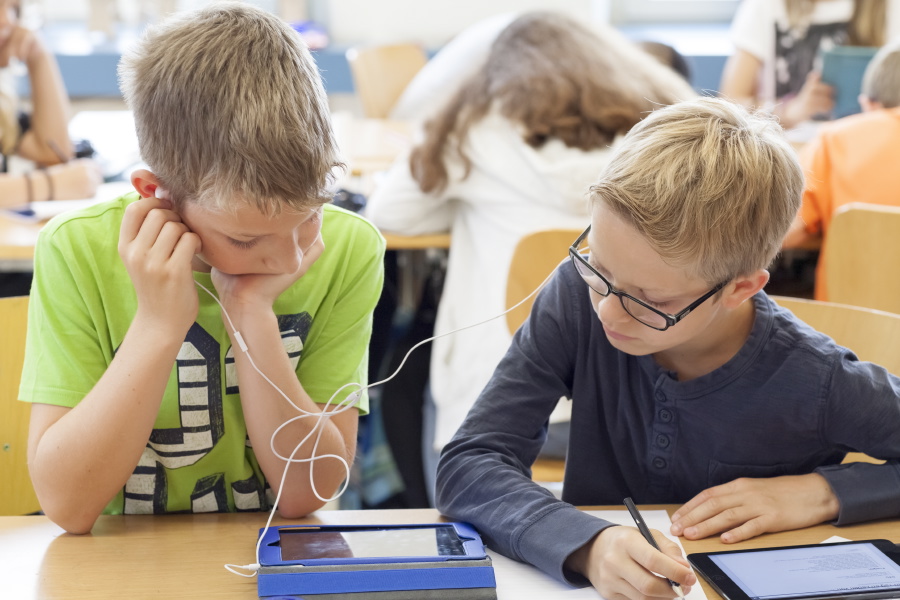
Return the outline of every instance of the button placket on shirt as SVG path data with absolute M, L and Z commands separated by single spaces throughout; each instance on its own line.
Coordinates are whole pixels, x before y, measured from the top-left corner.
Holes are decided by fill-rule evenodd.
M 675 409 L 671 402 L 661 390 L 657 390 L 655 394 L 654 412 L 650 437 L 650 487 L 653 491 L 663 494 L 671 487 L 671 470 L 673 450 L 676 432 L 675 421 Z

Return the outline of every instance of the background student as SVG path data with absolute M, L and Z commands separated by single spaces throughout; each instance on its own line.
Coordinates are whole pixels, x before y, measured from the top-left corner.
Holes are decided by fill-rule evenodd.
M 450 99 L 425 127 L 424 138 L 409 155 L 400 157 L 371 198 L 365 212 L 382 230 L 412 234 L 452 231 L 452 242 L 443 293 L 438 310 L 435 333 L 440 335 L 504 311 L 507 275 L 515 245 L 525 234 L 542 229 L 579 227 L 588 214 L 585 191 L 607 162 L 616 140 L 655 107 L 695 95 L 685 81 L 609 28 L 590 30 L 560 14 L 537 12 L 519 16 L 498 33 L 481 68 L 456 90 L 447 90 Z M 426 443 L 439 450 L 453 435 L 508 346 L 510 338 L 505 319 L 499 319 L 433 342 L 429 385 L 437 412 L 434 436 L 426 435 Z M 566 249 L 559 248 L 560 261 Z
M 329 205 L 327 188 L 338 159 L 324 91 L 314 62 L 296 32 L 272 15 L 246 4 L 235 2 L 179 14 L 151 29 L 119 66 L 124 95 L 134 114 L 142 157 L 149 167 L 131 175 L 137 193 L 55 218 L 41 233 L 35 256 L 35 280 L 29 308 L 28 336 L 20 399 L 32 402 L 28 454 L 31 477 L 44 513 L 69 532 L 87 533 L 99 514 L 267 510 L 281 491 L 280 514 L 298 518 L 320 507 L 339 487 L 354 456 L 359 410 L 367 410 L 367 397 L 345 412 L 320 420 L 325 404 L 345 383 L 366 383 L 371 313 L 381 291 L 384 242 L 378 231 L 361 217 Z M 309 435 L 316 435 L 318 462 L 292 464 L 284 479 L 285 458 Z M 294 459 L 311 459 L 313 439 L 297 449 Z M 273 443 L 274 431 L 303 411 L 314 416 L 287 424 Z M 254 369 L 251 360 L 284 392 L 284 397 Z M 220 305 L 197 282 L 217 295 Z
M 816 115 L 829 113 L 834 107 L 833 88 L 820 80 L 820 53 L 837 45 L 880 46 L 900 32 L 900 3 L 896 0 L 742 0 L 732 24 L 732 35 L 735 51 L 726 63 L 719 90 L 722 96 L 750 105 L 759 105 L 773 112 L 785 128 L 790 128 Z
M 612 524 L 577 510 L 575 506 L 620 504 L 626 496 L 640 503 L 685 503 L 673 515 L 672 533 L 694 540 L 717 534 L 728 544 L 764 533 L 800 528 L 827 521 L 845 524 L 900 515 L 900 379 L 878 366 L 864 362 L 779 307 L 762 291 L 772 260 L 799 207 L 804 178 L 794 152 L 775 121 L 723 100 L 704 98 L 656 110 L 630 131 L 593 188 L 591 225 L 575 242 L 580 249 L 559 267 L 456 436 L 444 449 L 438 470 L 437 507 L 447 516 L 473 523 L 494 549 L 573 583 L 589 581 L 606 598 L 674 597 L 662 575 L 687 586 L 697 581 L 675 545 L 663 539 L 662 552 L 654 551 L 636 529 Z M 530 468 L 543 442 L 547 418 L 561 395 L 574 399 L 562 502 L 530 479 Z M 839 464 L 851 449 L 889 460 L 886 464 Z
M 52 54 L 35 33 L 19 24 L 21 0 L 0 0 L 0 208 L 21 205 L 33 200 L 87 198 L 93 196 L 101 179 L 99 167 L 92 161 L 83 159 L 57 164 L 73 157 L 72 145 L 67 132 L 69 113 L 68 101 L 56 61 Z M 15 82 L 12 66 L 15 62 L 26 66 L 31 93 L 31 111 L 21 111 L 15 91 Z M 17 155 L 49 168 L 33 174 L 6 174 L 6 158 L 12 155 Z
M 814 140 L 802 151 L 801 160 L 807 175 L 801 210 L 784 240 L 784 248 L 805 247 L 822 235 L 822 244 L 826 243 L 831 218 L 840 207 L 855 202 L 900 206 L 900 174 L 895 167 L 900 159 L 900 40 L 895 40 L 878 52 L 866 69 L 859 101 L 863 112 L 825 125 Z M 815 282 L 815 298 L 827 301 L 824 259 L 820 253 Z

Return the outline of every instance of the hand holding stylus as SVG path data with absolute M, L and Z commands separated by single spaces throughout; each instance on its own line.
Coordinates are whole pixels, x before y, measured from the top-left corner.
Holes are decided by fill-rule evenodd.
M 636 506 L 629 496 L 623 502 L 631 515 L 638 529 L 643 536 L 655 549 L 660 550 L 660 549 L 653 536 Z M 684 598 L 684 593 L 679 583 L 669 580 L 668 581 L 673 590 L 679 597 Z

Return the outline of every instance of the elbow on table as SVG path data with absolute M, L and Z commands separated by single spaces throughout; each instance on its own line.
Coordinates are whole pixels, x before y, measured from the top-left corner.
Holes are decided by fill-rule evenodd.
M 79 511 L 77 507 L 65 506 L 54 506 L 41 502 L 43 513 L 54 523 L 70 534 L 81 535 L 90 533 L 100 514 L 83 511 Z
M 287 519 L 301 519 L 306 517 L 322 507 L 326 503 L 316 498 L 310 500 L 297 502 L 288 502 L 282 501 L 278 507 L 278 512 L 281 517 Z

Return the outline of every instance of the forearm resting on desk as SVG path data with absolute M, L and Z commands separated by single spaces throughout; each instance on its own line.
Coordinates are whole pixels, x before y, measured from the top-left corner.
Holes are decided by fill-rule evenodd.
M 99 166 L 91 159 L 79 159 L 74 161 L 19 175 L 0 174 L 0 208 L 8 208 L 25 205 L 33 201 L 80 199 L 93 197 L 102 181 L 102 176 Z
M 115 357 L 101 379 L 77 406 L 71 408 L 35 403 L 32 408 L 28 453 L 29 470 L 42 509 L 53 521 L 71 533 L 87 533 L 108 503 L 125 484 L 138 462 L 153 429 L 168 378 L 181 344 L 181 339 L 170 335 L 160 328 L 142 324 L 135 319 Z
M 353 463 L 359 410 L 353 408 L 331 417 L 319 418 L 325 407 L 312 401 L 301 385 L 284 350 L 275 316 L 271 309 L 264 309 L 259 315 L 246 317 L 230 309 L 236 327 L 240 330 L 255 362 L 298 408 L 313 415 L 296 420 L 282 429 L 274 440 L 274 445 L 280 456 L 301 460 L 311 458 L 314 446 L 316 456 L 336 455 L 342 458 L 345 463 L 333 457 L 291 464 L 284 481 L 278 512 L 287 518 L 300 518 L 321 507 L 325 503 L 311 489 L 311 469 L 316 490 L 323 499 L 329 499 L 348 475 L 345 465 Z M 272 452 L 270 442 L 276 430 L 286 422 L 301 414 L 268 382 L 254 369 L 246 352 L 235 352 L 235 361 L 241 386 L 241 401 L 249 436 L 261 468 L 274 491 L 279 492 L 286 464 L 284 460 Z M 332 411 L 343 396 L 327 408 Z M 307 437 L 306 441 L 293 453 L 298 444 Z

